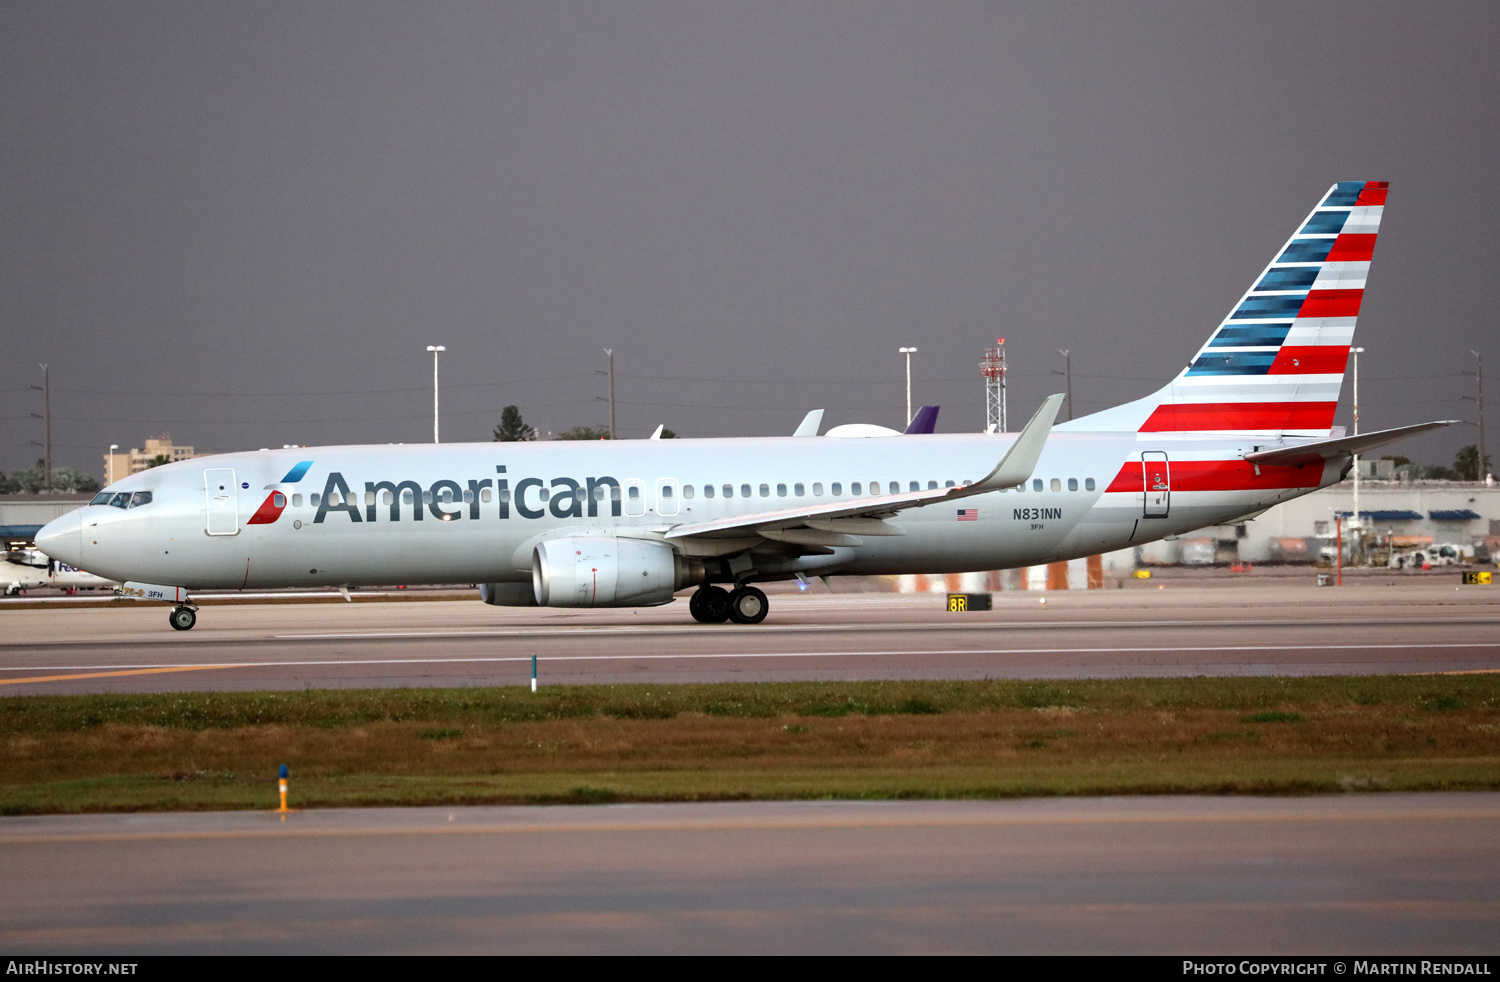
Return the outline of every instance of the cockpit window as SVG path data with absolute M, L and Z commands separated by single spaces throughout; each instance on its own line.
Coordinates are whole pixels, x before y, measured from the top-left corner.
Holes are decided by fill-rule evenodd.
M 134 493 L 131 499 L 129 507 L 134 508 L 152 503 L 152 491 L 139 491 Z
M 89 505 L 108 505 L 113 493 L 105 491 L 98 494 L 89 502 Z
M 123 508 L 128 508 L 131 495 L 129 492 L 121 492 L 114 495 L 109 503 L 112 507 Z

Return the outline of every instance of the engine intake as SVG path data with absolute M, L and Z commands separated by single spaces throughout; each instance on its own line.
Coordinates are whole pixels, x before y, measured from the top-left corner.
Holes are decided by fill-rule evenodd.
M 577 536 L 545 540 L 536 546 L 533 555 L 533 590 L 538 605 L 554 607 L 599 607 L 654 606 L 670 602 L 677 590 L 703 578 L 702 564 L 689 561 L 665 543 L 637 539 L 602 536 Z

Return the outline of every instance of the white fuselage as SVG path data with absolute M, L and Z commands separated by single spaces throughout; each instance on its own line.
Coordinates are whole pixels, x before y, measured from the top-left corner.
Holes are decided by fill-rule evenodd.
M 200 589 L 330 586 L 429 582 L 518 583 L 531 580 L 536 543 L 563 535 L 608 535 L 660 540 L 675 526 L 842 500 L 856 503 L 890 493 L 978 481 L 1001 459 L 1015 435 L 927 435 L 845 439 L 827 437 L 318 447 L 230 454 L 161 466 L 119 481 L 108 491 L 151 491 L 150 504 L 127 509 L 93 504 L 46 527 L 47 552 L 103 577 Z M 1340 480 L 1335 463 L 1256 469 L 1240 460 L 1256 439 L 1121 432 L 1053 431 L 1025 490 L 1011 489 L 902 511 L 887 521 L 894 534 L 860 536 L 815 551 L 731 535 L 674 541 L 673 549 L 703 560 L 714 579 L 721 557 L 749 554 L 755 570 L 740 581 L 808 574 L 938 573 L 1026 566 L 1097 554 L 1235 519 Z M 296 481 L 283 483 L 303 460 L 312 463 Z M 1143 452 L 1153 461 L 1149 480 L 1142 470 Z M 278 492 L 284 507 L 269 506 Z

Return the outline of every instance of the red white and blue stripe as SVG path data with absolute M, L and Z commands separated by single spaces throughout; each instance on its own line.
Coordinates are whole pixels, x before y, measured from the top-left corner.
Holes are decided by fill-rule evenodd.
M 1388 189 L 1388 182 L 1342 182 L 1333 186 L 1233 308 L 1186 368 L 1171 383 L 1151 396 L 1066 426 L 1081 429 L 1133 429 L 1143 433 L 1245 433 L 1284 436 L 1329 436 Z

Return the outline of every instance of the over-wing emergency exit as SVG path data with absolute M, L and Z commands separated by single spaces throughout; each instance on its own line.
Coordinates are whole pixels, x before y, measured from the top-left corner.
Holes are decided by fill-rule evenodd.
M 814 410 L 791 437 L 306 448 L 229 454 L 161 466 L 114 483 L 86 507 L 48 524 L 36 538 L 45 553 L 104 577 L 126 581 L 125 595 L 172 602 L 171 625 L 189 629 L 196 621 L 191 591 L 202 589 L 343 586 L 404 582 L 477 582 L 490 605 L 598 607 L 656 606 L 693 587 L 690 611 L 699 622 L 759 623 L 769 608 L 758 582 L 809 576 L 956 572 L 1041 564 L 1086 556 L 1230 521 L 1343 480 L 1354 454 L 1445 423 L 1435 422 L 1346 438 L 1334 432 L 1333 418 L 1387 193 L 1385 182 L 1343 182 L 1330 189 L 1176 379 L 1144 399 L 1054 426 L 1062 396 L 1049 397 L 1019 434 L 934 434 L 926 416 L 907 433 L 856 424 L 817 435 L 822 413 Z

